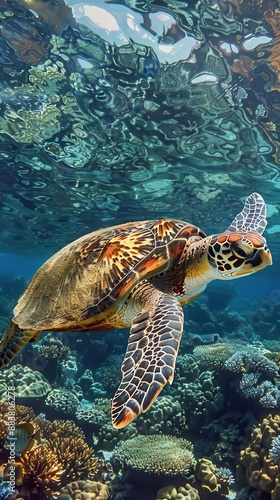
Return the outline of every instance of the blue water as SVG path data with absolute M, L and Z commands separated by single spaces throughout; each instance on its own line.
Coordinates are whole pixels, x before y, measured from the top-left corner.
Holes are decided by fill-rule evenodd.
M 59 493 L 74 495 L 72 481 L 100 481 L 103 497 L 112 500 L 165 500 L 170 497 L 156 492 L 172 483 L 177 493 L 180 486 L 192 491 L 192 498 L 204 500 L 224 498 L 246 499 L 260 498 L 278 500 L 280 472 L 275 439 L 279 437 L 280 385 L 279 378 L 280 342 L 279 176 L 280 158 L 279 79 L 279 5 L 278 1 L 204 0 L 187 2 L 164 0 L 74 0 L 48 1 L 3 0 L 0 6 L 0 334 L 4 332 L 14 316 L 24 314 L 25 306 L 23 302 L 12 312 L 31 279 L 29 317 L 21 319 L 23 330 L 42 328 L 41 339 L 32 334 L 10 365 L 0 371 L 0 497 L 7 498 L 9 448 L 7 444 L 7 400 L 10 386 L 14 383 L 16 403 L 30 409 L 18 408 L 14 424 L 28 423 L 40 429 L 41 438 L 27 447 L 24 438 L 20 458 L 16 457 L 18 497 L 30 500 L 59 498 Z M 273 265 L 234 281 L 213 281 L 197 299 L 184 307 L 184 327 L 172 386 L 165 383 L 175 363 L 178 334 L 174 315 L 172 336 L 157 374 L 165 373 L 164 387 L 149 409 L 121 430 L 112 428 L 110 405 L 121 379 L 121 369 L 130 329 L 115 329 L 115 322 L 104 331 L 104 316 L 95 332 L 82 332 L 83 320 L 71 331 L 75 309 L 86 301 L 82 317 L 96 313 L 95 294 L 99 294 L 101 307 L 111 305 L 113 280 L 121 277 L 111 259 L 121 256 L 125 275 L 132 279 L 142 242 L 136 242 L 132 262 L 127 259 L 121 233 L 111 233 L 100 245 L 106 255 L 96 287 L 89 278 L 80 288 L 82 269 L 102 260 L 99 254 L 87 261 L 87 245 L 77 268 L 72 260 L 65 279 L 60 279 L 61 266 L 54 267 L 52 279 L 45 284 L 46 268 L 38 281 L 31 281 L 34 272 L 59 249 L 88 233 L 132 221 L 137 229 L 144 221 L 168 218 L 192 224 L 211 236 L 224 232 L 243 207 L 247 197 L 254 192 L 261 194 L 266 205 L 267 227 L 263 233 L 273 257 Z M 127 386 L 119 399 L 136 411 L 140 398 L 154 399 L 150 368 L 164 348 L 155 332 L 142 360 L 142 326 L 138 338 L 133 360 L 127 359 L 122 370 L 129 379 L 134 362 L 143 364 L 131 382 L 143 381 L 133 394 Z M 18 338 L 12 335 L 0 345 L 0 363 L 17 350 Z M 172 436 L 161 454 L 161 442 L 151 444 L 149 435 Z M 216 489 L 209 493 L 209 470 L 205 471 L 205 459 L 210 460 Z M 40 480 L 39 468 L 46 456 L 46 483 Z M 165 290 L 175 276 L 179 288 L 180 274 L 172 274 L 161 287 Z M 172 458 L 178 455 L 178 474 L 172 475 Z M 266 428 L 260 454 L 256 436 Z M 93 454 L 104 459 L 106 466 L 94 465 Z M 136 437 L 147 436 L 147 442 L 137 445 Z M 252 451 L 259 454 L 254 466 L 251 462 Z M 269 455 L 272 446 L 274 459 L 271 466 Z M 115 246 L 104 247 L 112 237 Z M 181 456 L 180 445 L 190 453 Z M 148 298 L 148 310 L 152 311 L 152 298 Z M 145 276 L 145 267 L 136 270 Z M 61 322 L 60 332 L 52 332 Z M 174 438 L 188 440 L 183 445 Z M 53 476 L 47 468 L 54 464 Z

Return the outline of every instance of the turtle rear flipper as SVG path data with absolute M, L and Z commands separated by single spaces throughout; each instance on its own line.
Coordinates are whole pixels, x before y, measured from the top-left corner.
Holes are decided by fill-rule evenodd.
M 33 343 L 39 340 L 40 331 L 34 330 L 26 330 L 19 328 L 17 324 L 11 323 L 6 329 L 0 342 L 0 368 L 7 366 L 11 363 L 14 358 L 23 347 L 29 342 Z
M 183 312 L 180 304 L 175 297 L 163 293 L 157 290 L 152 285 L 146 284 L 145 291 L 146 301 L 141 313 L 134 318 L 130 332 L 126 354 L 122 366 L 122 380 L 114 397 L 112 407 L 112 423 L 115 428 L 123 428 L 141 413 L 146 412 L 155 400 L 167 382 L 172 383 L 177 355 L 183 328 Z M 152 293 L 147 294 L 148 287 Z

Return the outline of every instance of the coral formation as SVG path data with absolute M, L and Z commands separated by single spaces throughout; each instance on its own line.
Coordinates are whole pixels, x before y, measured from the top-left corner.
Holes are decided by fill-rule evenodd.
M 23 482 L 23 486 L 29 490 L 36 490 L 39 496 L 40 490 L 49 489 L 56 489 L 60 483 L 60 477 L 63 471 L 62 467 L 58 460 L 56 455 L 51 451 L 47 445 L 41 444 L 26 453 L 23 453 L 20 459 L 22 466 Z
M 233 372 L 238 373 L 243 372 L 252 373 L 261 373 L 270 377 L 276 377 L 279 373 L 279 368 L 276 363 L 267 358 L 266 356 L 259 352 L 258 348 L 249 348 L 239 350 L 229 357 L 225 363 L 225 368 Z
M 228 496 L 229 490 L 230 485 L 234 483 L 234 478 L 232 473 L 229 469 L 224 467 L 220 469 L 214 465 L 212 461 L 206 458 L 198 459 L 196 470 L 196 475 L 197 479 L 201 482 L 202 489 L 209 491 L 212 493 L 216 492 L 223 497 Z
M 213 373 L 205 371 L 198 376 L 194 382 L 186 383 L 176 387 L 176 391 L 174 391 L 173 387 L 168 388 L 168 392 L 172 394 L 174 401 L 178 401 L 184 409 L 186 421 L 186 427 L 190 430 L 196 431 L 201 429 L 201 427 L 217 417 L 219 413 L 225 409 L 225 397 L 222 392 L 220 387 L 214 377 Z
M 207 367 L 207 369 L 215 370 L 219 370 L 224 368 L 227 360 L 240 348 L 244 348 L 244 344 L 239 343 L 235 342 L 217 342 L 216 344 L 210 345 L 201 345 L 194 348 L 193 353 L 194 358 L 197 363 L 202 367 Z
M 14 387 L 14 394 L 18 397 L 27 397 L 32 398 L 45 396 L 51 390 L 51 386 L 44 376 L 38 371 L 33 370 L 27 366 L 23 367 L 19 363 L 6 370 L 2 370 L 0 373 L 0 396 L 1 400 L 6 400 L 8 387 Z
M 62 500 L 107 500 L 109 497 L 109 490 L 108 486 L 103 484 L 99 482 L 91 481 L 74 481 L 69 483 L 64 487 L 60 489 L 60 494 L 56 497 Z
M 138 434 L 170 434 L 176 435 L 181 434 L 186 427 L 186 416 L 181 404 L 171 396 L 159 396 L 147 413 L 139 416 L 139 418 L 135 422 Z
M 185 486 L 176 487 L 172 485 L 161 488 L 157 493 L 156 500 L 200 500 L 200 496 L 197 489 L 187 483 Z
M 50 406 L 55 410 L 63 415 L 75 415 L 77 409 L 80 403 L 75 393 L 67 389 L 54 389 L 49 392 L 47 397 L 45 401 L 46 405 Z
M 75 481 L 81 479 L 94 479 L 96 476 L 98 471 L 97 462 L 95 458 L 94 451 L 85 441 L 82 437 L 73 439 L 73 436 L 67 437 L 54 437 L 48 440 L 48 447 L 56 457 L 64 472 L 60 482 L 65 484 L 67 479 L 71 478 Z
M 269 415 L 265 417 L 260 425 L 252 430 L 250 443 L 245 449 L 241 450 L 239 463 L 237 466 L 237 479 L 238 483 L 244 486 L 248 485 L 271 495 L 271 500 L 278 500 L 280 493 L 280 471 L 278 459 L 277 443 L 276 439 L 280 436 L 280 415 Z
M 182 438 L 177 438 L 173 436 L 160 435 L 138 436 L 120 444 L 114 449 L 113 458 L 119 462 L 124 466 L 134 469 L 151 473 L 168 475 L 172 476 L 181 474 L 188 474 L 195 464 L 192 444 L 188 441 Z
M 56 344 L 44 344 L 40 345 L 37 347 L 38 353 L 39 355 L 48 360 L 56 359 L 61 360 L 70 358 L 69 357 L 71 352 L 69 346 L 64 346 L 61 342 L 61 344 L 62 345 L 54 343 Z

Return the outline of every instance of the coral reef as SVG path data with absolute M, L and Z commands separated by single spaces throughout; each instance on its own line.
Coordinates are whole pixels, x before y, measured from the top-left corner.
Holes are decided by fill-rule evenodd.
M 244 348 L 244 344 L 236 342 L 217 342 L 216 344 L 208 346 L 201 345 L 194 348 L 193 353 L 193 357 L 200 367 L 207 367 L 207 369 L 215 370 L 219 370 L 224 368 L 227 361 L 239 348 Z
M 229 486 L 235 482 L 232 472 L 229 469 L 224 467 L 220 469 L 214 465 L 212 461 L 206 458 L 203 458 L 198 460 L 196 468 L 196 475 L 197 479 L 201 482 L 202 489 L 209 491 L 212 493 L 216 492 L 216 498 L 217 494 L 223 497 L 228 496 L 229 492 Z
M 20 462 L 22 464 L 23 484 L 23 489 L 31 490 L 36 490 L 39 497 L 39 491 L 47 489 L 56 489 L 60 484 L 60 477 L 63 471 L 56 455 L 51 451 L 47 445 L 41 444 L 34 448 L 28 452 L 21 455 Z
M 214 377 L 213 373 L 205 371 L 198 376 L 194 382 L 186 383 L 176 387 L 176 392 L 172 387 L 168 388 L 168 392 L 173 395 L 174 400 L 179 402 L 184 409 L 186 421 L 186 427 L 190 430 L 196 431 L 200 430 L 202 426 L 206 424 L 218 416 L 225 408 L 225 397 L 222 392 L 220 387 Z
M 187 483 L 183 486 L 177 487 L 177 488 L 173 485 L 162 487 L 157 493 L 156 500 L 200 500 L 200 496 L 197 489 Z
M 94 451 L 85 441 L 82 437 L 73 439 L 73 436 L 65 437 L 54 437 L 48 440 L 48 447 L 56 457 L 63 470 L 63 475 L 61 478 L 61 484 L 64 484 L 70 477 L 75 481 L 81 479 L 93 479 L 96 477 L 98 470 L 97 462 L 95 456 Z
M 250 444 L 240 452 L 240 458 L 236 473 L 238 483 L 243 486 L 248 485 L 271 495 L 271 500 L 278 500 L 280 493 L 280 472 L 277 447 L 278 438 L 280 435 L 280 416 L 270 414 L 262 420 L 260 425 L 252 430 Z
M 173 476 L 176 475 L 188 474 L 195 465 L 195 461 L 193 453 L 193 445 L 188 441 L 182 438 L 177 438 L 173 436 L 158 435 L 140 436 L 140 435 L 125 442 L 119 444 L 114 450 L 112 458 L 124 466 L 141 471 L 157 474 L 161 474 Z
M 60 493 L 57 497 L 57 499 L 66 500 L 107 500 L 109 497 L 109 490 L 108 486 L 103 484 L 99 482 L 91 481 L 74 481 L 69 483 L 64 487 L 60 489 Z
M 135 421 L 136 429 L 139 434 L 167 434 L 180 435 L 186 427 L 186 417 L 185 412 L 181 404 L 171 396 L 159 396 L 147 413 L 140 415 L 138 419 Z
M 56 411 L 64 415 L 75 415 L 77 409 L 80 403 L 80 402 L 75 393 L 67 389 L 54 389 L 49 392 L 47 397 L 45 401 L 46 405 L 50 406 Z
M 71 352 L 69 346 L 64 346 L 61 342 L 61 345 L 56 343 L 50 344 L 43 344 L 38 346 L 37 348 L 38 354 L 47 360 L 51 360 L 55 359 L 60 360 L 68 359 L 70 355 Z
M 9 368 L 0 372 L 0 396 L 1 400 L 6 400 L 8 387 L 14 387 L 14 393 L 16 397 L 22 397 L 35 398 L 44 396 L 51 391 L 51 386 L 47 380 L 40 372 L 33 370 L 27 366 L 23 367 L 19 363 Z

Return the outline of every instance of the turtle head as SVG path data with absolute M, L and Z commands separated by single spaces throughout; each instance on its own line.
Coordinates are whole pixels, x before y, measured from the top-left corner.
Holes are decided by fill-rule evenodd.
M 255 192 L 247 197 L 242 211 L 238 213 L 230 225 L 224 233 L 210 237 L 208 251 L 208 261 L 211 267 L 215 269 L 218 275 L 215 279 L 234 279 L 260 270 L 272 264 L 272 257 L 265 239 L 262 235 L 267 224 L 266 215 L 266 205 L 261 195 Z
M 264 237 L 260 233 L 234 232 L 225 231 L 227 232 L 210 237 L 207 255 L 208 261 L 212 269 L 216 271 L 216 279 L 234 279 L 263 269 L 268 265 L 272 265 L 272 257 Z

